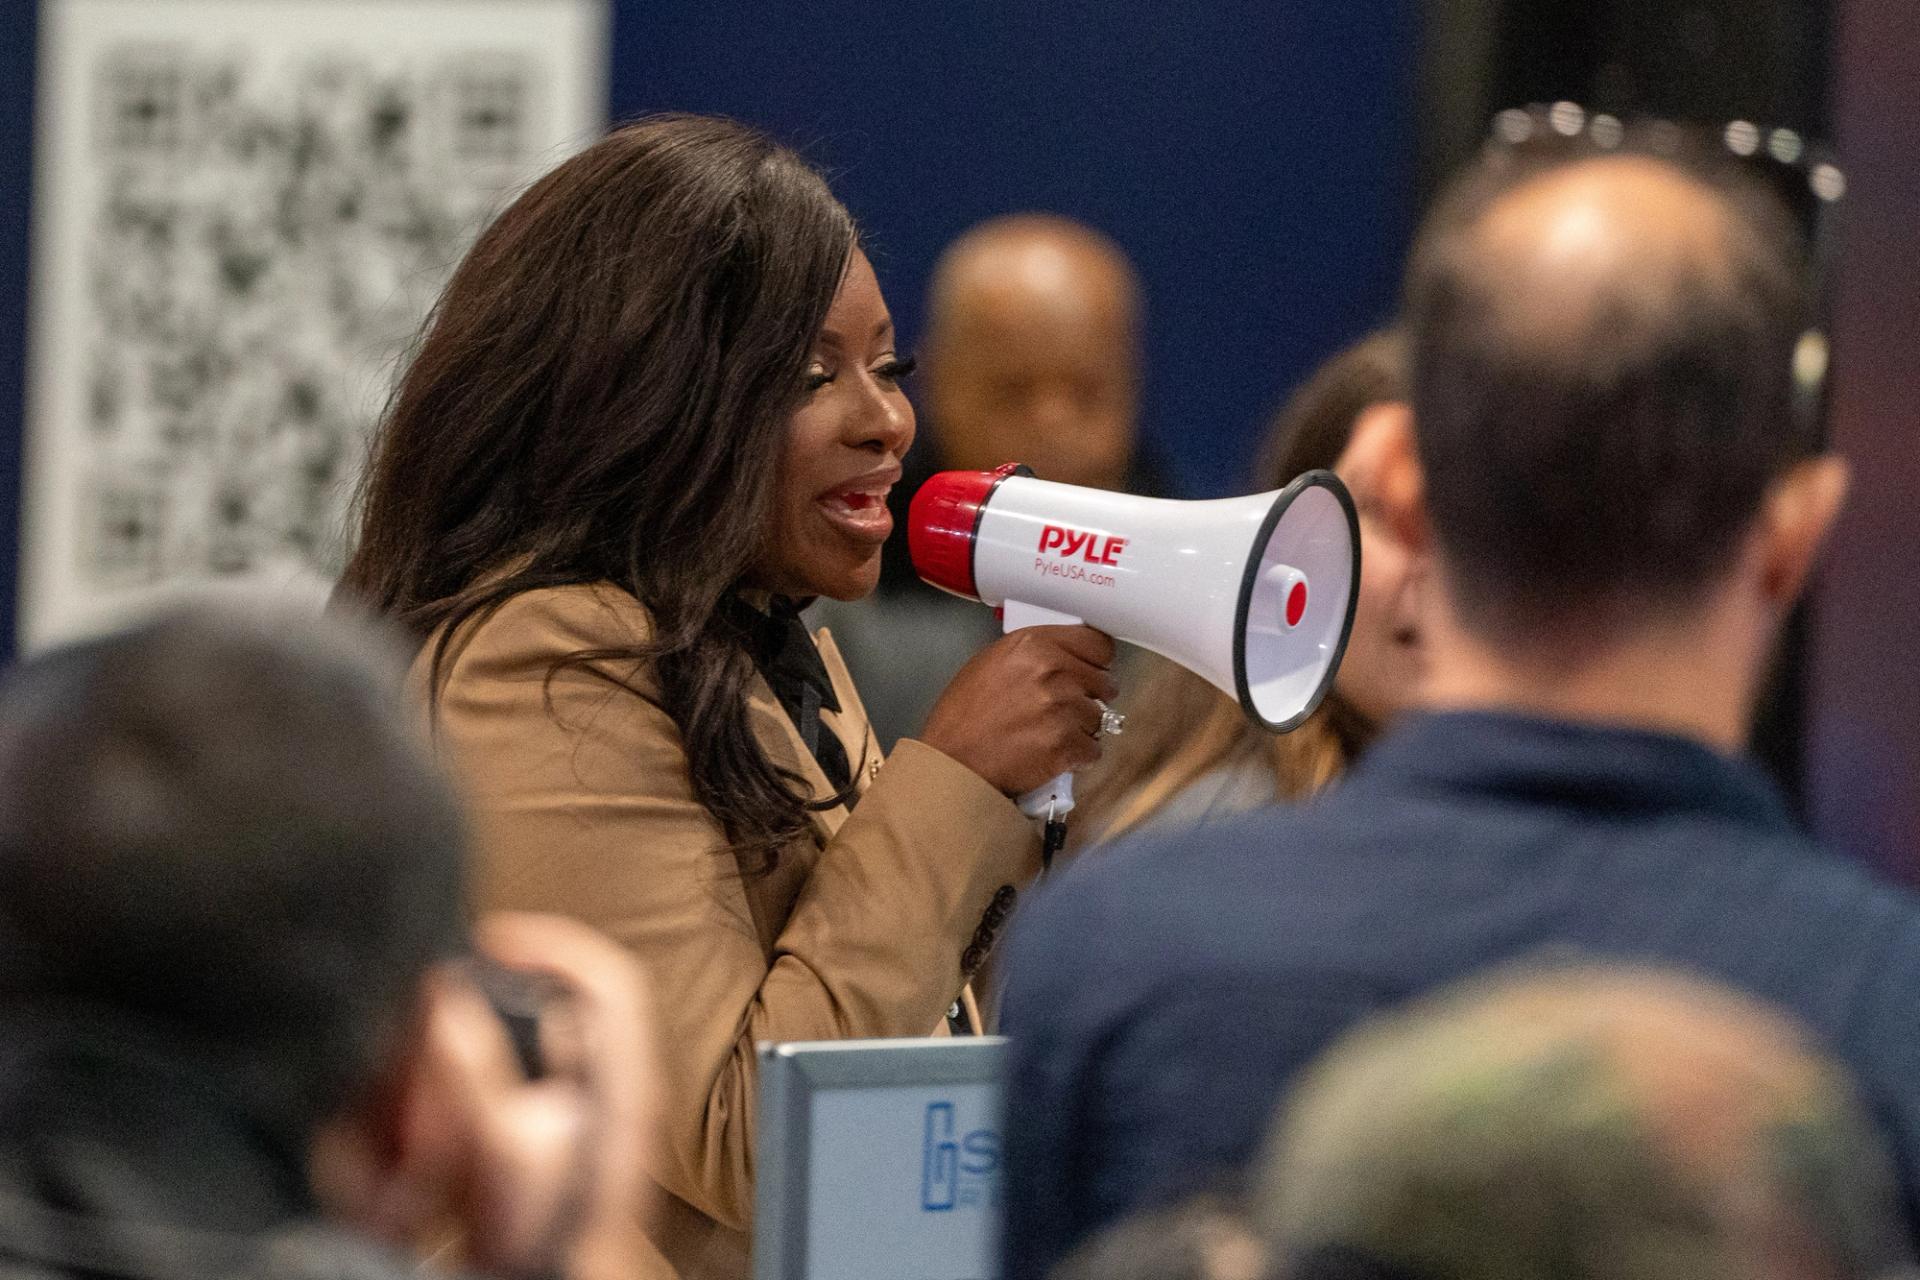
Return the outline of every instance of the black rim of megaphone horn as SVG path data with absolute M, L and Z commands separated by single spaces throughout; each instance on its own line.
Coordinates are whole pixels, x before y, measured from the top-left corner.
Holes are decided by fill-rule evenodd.
M 1244 569 L 1236 608 L 1233 657 L 1236 692 L 1244 711 L 1258 724 L 1277 735 L 1298 727 L 1317 710 L 1334 683 L 1351 634 L 1359 593 L 1361 546 L 1356 507 L 1344 483 L 1331 471 L 1320 469 L 1302 473 L 1280 491 L 1262 522 Z M 1246 670 L 1247 623 L 1252 598 L 1271 537 L 1290 506 L 1301 494 L 1314 487 L 1326 488 L 1334 495 L 1346 517 L 1353 556 L 1346 612 L 1333 656 L 1320 682 L 1302 709 L 1282 722 L 1265 720 L 1254 704 Z

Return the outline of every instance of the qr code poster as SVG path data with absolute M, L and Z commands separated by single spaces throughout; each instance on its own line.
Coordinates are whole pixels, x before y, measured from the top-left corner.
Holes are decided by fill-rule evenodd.
M 374 423 L 410 341 L 478 228 L 530 179 L 597 134 L 605 119 L 605 0 L 50 0 L 43 8 L 37 131 L 28 460 L 20 639 L 27 650 L 96 630 L 187 590 L 236 581 L 318 601 L 344 561 L 349 503 Z

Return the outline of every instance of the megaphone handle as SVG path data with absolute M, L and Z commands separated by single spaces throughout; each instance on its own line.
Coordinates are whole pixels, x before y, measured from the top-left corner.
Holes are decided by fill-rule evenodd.
M 1053 821 L 1061 820 L 1074 808 L 1073 775 L 1069 772 L 1057 776 L 1045 784 L 1021 796 L 1016 802 L 1022 813 L 1032 818 Z M 1004 634 L 1037 625 L 1081 625 L 1084 619 L 1009 598 L 1001 605 Z

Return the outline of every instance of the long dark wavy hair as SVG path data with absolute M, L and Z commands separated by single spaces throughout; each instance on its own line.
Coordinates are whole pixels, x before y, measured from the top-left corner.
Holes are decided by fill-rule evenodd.
M 578 665 L 637 693 L 632 674 L 652 664 L 659 704 L 681 730 L 695 794 L 720 822 L 736 852 L 770 865 L 781 847 L 808 829 L 804 782 L 771 761 L 750 730 L 746 692 L 755 672 L 740 625 L 722 605 L 764 551 L 785 431 L 802 395 L 811 350 L 858 239 L 852 218 L 808 163 L 756 131 L 725 119 L 663 114 L 621 127 L 536 182 L 483 232 L 440 298 L 382 420 L 359 497 L 359 541 L 336 592 L 395 620 L 422 644 L 433 642 L 430 687 L 436 706 L 455 632 L 526 590 L 607 581 L 634 595 L 652 615 L 648 644 L 568 654 L 553 670 Z

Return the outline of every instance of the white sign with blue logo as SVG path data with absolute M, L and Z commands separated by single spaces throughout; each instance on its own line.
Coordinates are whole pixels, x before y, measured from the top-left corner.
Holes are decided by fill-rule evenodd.
M 1004 1042 L 996 1038 L 812 1043 L 763 1047 L 755 1260 L 755 1280 L 902 1280 L 989 1280 L 996 1275 L 1001 1199 L 1001 1082 Z

